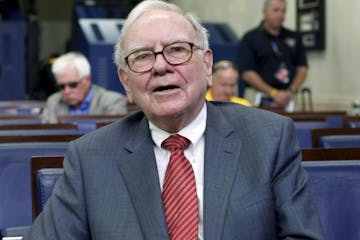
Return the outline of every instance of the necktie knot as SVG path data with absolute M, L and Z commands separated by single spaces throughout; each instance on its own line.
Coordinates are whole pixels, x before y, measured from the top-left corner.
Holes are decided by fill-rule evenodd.
M 178 134 L 176 134 L 170 136 L 162 142 L 162 147 L 172 152 L 176 150 L 184 150 L 188 147 L 190 143 L 189 139 L 186 138 Z

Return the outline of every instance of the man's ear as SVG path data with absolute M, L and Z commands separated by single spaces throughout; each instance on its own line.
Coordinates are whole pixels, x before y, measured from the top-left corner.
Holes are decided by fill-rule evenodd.
M 130 86 L 129 88 L 128 79 L 128 75 L 124 70 L 120 69 L 118 69 L 118 76 L 126 92 L 127 97 L 129 102 L 133 102 L 132 92 Z
M 210 49 L 206 50 L 206 51 L 204 55 L 204 60 L 207 76 L 211 76 L 212 74 L 213 58 L 213 54 L 211 49 Z

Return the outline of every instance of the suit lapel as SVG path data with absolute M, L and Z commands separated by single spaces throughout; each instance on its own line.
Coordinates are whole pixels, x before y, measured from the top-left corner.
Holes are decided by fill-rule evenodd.
M 231 125 L 214 106 L 208 103 L 208 120 L 205 135 L 205 140 L 204 193 L 204 229 L 205 239 L 210 240 L 221 239 L 223 231 L 227 204 L 238 164 L 242 143 Z M 138 127 L 134 127 L 134 134 L 130 136 L 125 148 L 128 153 L 127 159 L 119 161 L 119 168 L 121 173 L 128 188 L 130 196 L 133 201 L 144 236 L 148 239 L 168 239 L 167 227 L 162 202 L 155 157 L 153 149 L 153 143 L 150 134 L 147 122 L 144 118 Z
M 125 181 L 139 219 L 140 225 L 142 226 L 143 234 L 148 239 L 168 239 L 168 235 L 162 202 L 161 193 L 155 157 L 153 149 L 153 144 L 148 127 L 147 122 L 144 118 L 139 127 L 134 129 L 134 137 L 129 136 L 128 144 L 124 147 L 128 153 L 127 159 L 119 162 L 119 169 Z
M 209 240 L 222 239 L 222 235 L 224 227 L 224 221 L 229 197 L 238 164 L 242 143 L 237 136 L 239 133 L 235 133 L 234 129 L 223 116 L 221 112 L 219 112 L 210 104 L 208 104 L 208 120 L 205 135 L 205 151 L 204 182 L 205 186 L 204 193 L 204 229 L 205 239 Z

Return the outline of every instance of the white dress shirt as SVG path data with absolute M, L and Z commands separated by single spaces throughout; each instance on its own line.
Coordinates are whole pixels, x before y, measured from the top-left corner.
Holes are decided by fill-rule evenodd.
M 205 145 L 204 134 L 206 126 L 207 110 L 205 103 L 199 114 L 189 125 L 182 129 L 176 134 L 178 134 L 185 137 L 189 139 L 191 143 L 188 148 L 184 151 L 185 157 L 190 161 L 195 175 L 196 183 L 196 188 L 199 205 L 199 240 L 203 240 L 203 208 L 204 176 L 204 151 Z M 171 135 L 171 134 L 162 130 L 149 121 L 149 126 L 151 133 L 152 138 L 155 144 L 154 149 L 156 160 L 161 190 L 163 189 L 163 184 L 168 163 L 169 163 L 170 153 L 168 150 L 161 148 L 161 143 L 167 138 Z

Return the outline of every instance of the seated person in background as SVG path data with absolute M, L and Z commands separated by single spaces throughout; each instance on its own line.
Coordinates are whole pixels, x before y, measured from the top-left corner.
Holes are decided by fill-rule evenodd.
M 57 123 L 57 115 L 76 115 L 99 114 L 127 114 L 127 102 L 125 97 L 119 93 L 113 91 L 109 91 L 101 87 L 91 83 L 90 65 L 85 56 L 77 52 L 70 52 L 60 56 L 54 63 L 52 66 L 52 72 L 55 77 L 59 91 L 48 97 L 47 102 L 42 114 L 42 123 Z
M 209 101 L 228 101 L 240 104 L 247 106 L 251 106 L 250 102 L 243 98 L 238 98 L 240 97 L 233 96 L 234 90 L 239 76 L 238 71 L 235 66 L 232 62 L 226 60 L 222 60 L 214 64 L 213 71 L 212 80 L 211 85 L 206 94 L 206 99 Z

